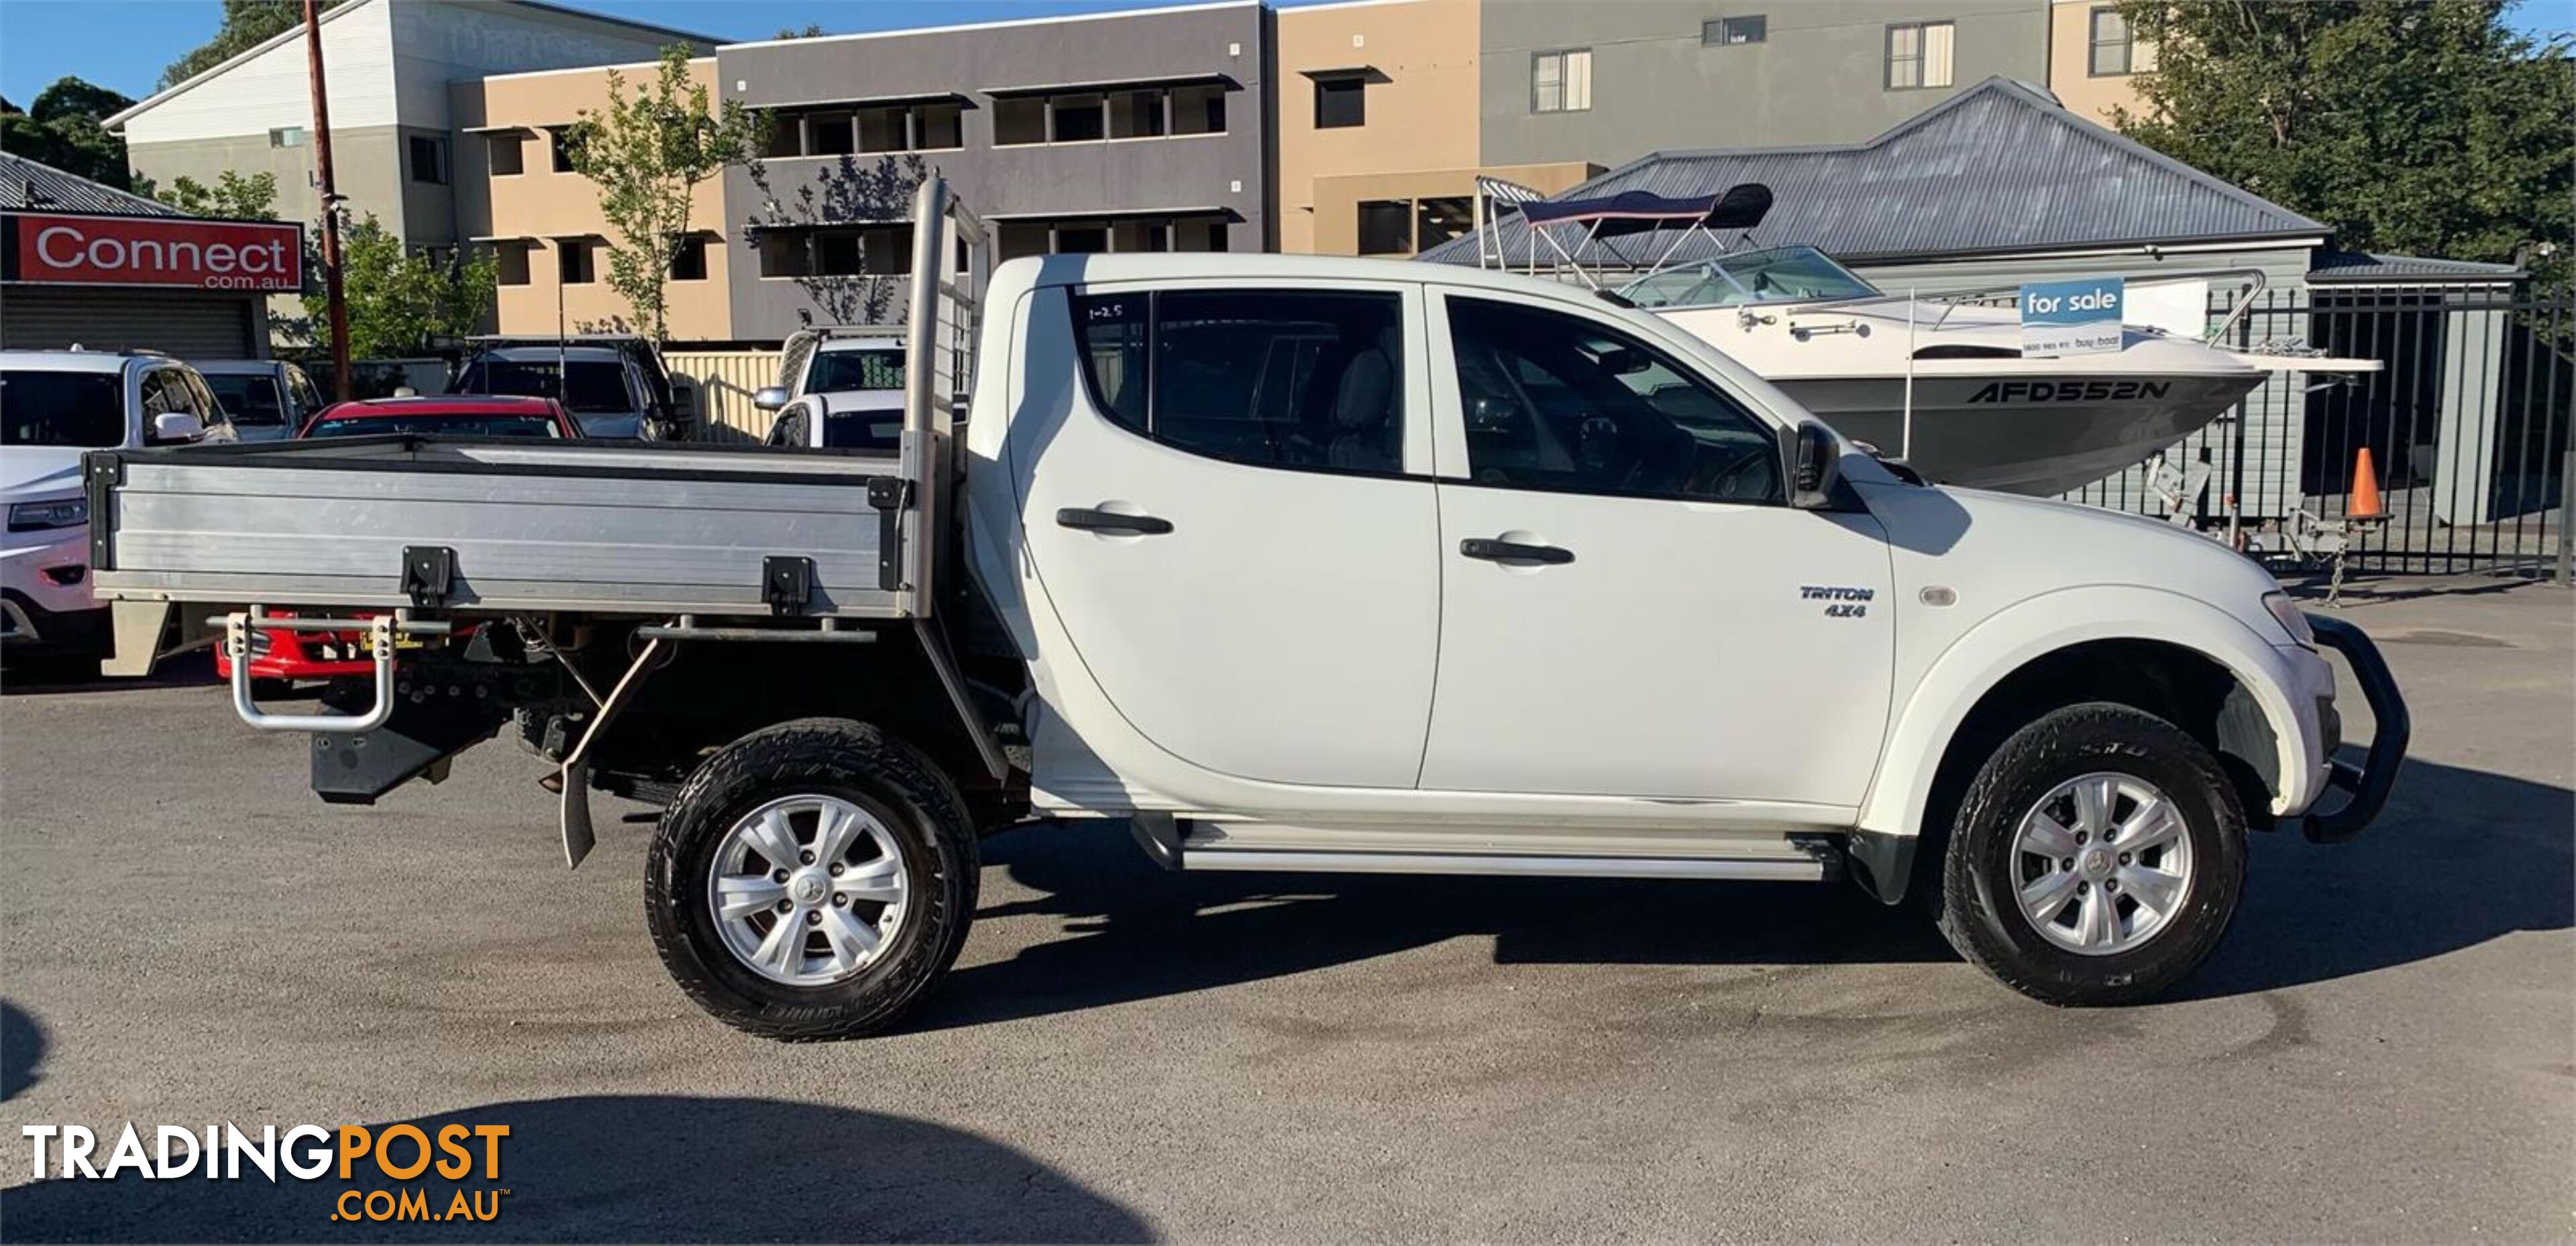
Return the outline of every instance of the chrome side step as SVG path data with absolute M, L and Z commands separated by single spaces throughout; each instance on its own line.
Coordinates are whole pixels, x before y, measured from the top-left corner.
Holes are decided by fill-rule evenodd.
M 1814 850 L 1801 856 L 1750 858 L 1678 858 L 1218 849 L 1192 847 L 1179 853 L 1180 868 L 1195 871 L 1272 871 L 1629 878 L 1669 878 L 1780 881 L 1822 881 L 1830 876 L 1830 858 Z

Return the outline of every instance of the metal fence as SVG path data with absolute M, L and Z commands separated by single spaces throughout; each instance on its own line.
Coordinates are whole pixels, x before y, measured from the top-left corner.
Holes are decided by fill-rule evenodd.
M 2381 371 L 2356 373 L 2292 372 L 2269 382 L 2159 460 L 2067 495 L 2074 500 L 2160 516 L 2186 511 L 2191 523 L 2287 570 L 2316 568 L 2340 548 L 2348 571 L 2546 573 L 2569 538 L 2570 408 L 2576 405 L 2576 290 L 2413 288 L 2271 290 L 2260 297 L 2230 335 L 2237 350 L 2267 345 L 2381 362 Z M 2381 497 L 2378 515 L 2358 504 L 2365 469 Z
M 778 351 L 673 351 L 664 356 L 665 367 L 673 376 L 690 380 L 699 395 L 700 437 L 716 441 L 757 442 L 766 435 L 774 414 L 759 410 L 751 400 L 756 390 L 776 383 L 780 358 Z

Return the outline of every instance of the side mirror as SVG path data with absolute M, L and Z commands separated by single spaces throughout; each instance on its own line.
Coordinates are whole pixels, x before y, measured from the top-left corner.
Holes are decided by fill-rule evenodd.
M 1812 419 L 1803 421 L 1786 435 L 1791 475 L 1791 504 L 1798 509 L 1823 509 L 1831 506 L 1831 496 L 1839 479 L 1840 441 L 1825 425 Z
M 775 412 L 785 407 L 789 400 L 788 391 L 782 386 L 771 386 L 758 389 L 753 395 L 753 403 L 756 408 L 763 411 Z
M 195 413 L 183 411 L 159 413 L 151 419 L 150 440 L 161 443 L 183 443 L 201 440 L 206 434 L 205 425 Z

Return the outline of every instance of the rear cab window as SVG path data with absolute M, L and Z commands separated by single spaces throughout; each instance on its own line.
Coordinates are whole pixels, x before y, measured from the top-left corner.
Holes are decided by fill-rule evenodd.
M 905 386 L 905 352 L 901 347 L 888 346 L 837 350 L 821 350 L 815 356 L 807 376 L 804 393 L 902 390 Z
M 560 370 L 555 360 L 504 360 L 485 358 L 469 363 L 454 388 L 456 393 L 558 398 L 574 414 L 620 414 L 641 411 L 641 402 L 629 388 L 626 365 L 618 361 L 569 359 Z
M 1207 457 L 1260 466 L 1391 475 L 1403 474 L 1405 372 L 1402 297 L 1394 292 L 1310 289 L 1177 290 L 1073 294 L 1070 307 L 1084 379 L 1094 406 L 1113 422 L 1152 440 Z
M 233 424 L 244 427 L 266 427 L 281 426 L 287 422 L 287 410 L 275 378 L 263 375 L 216 374 L 205 377 L 226 416 Z

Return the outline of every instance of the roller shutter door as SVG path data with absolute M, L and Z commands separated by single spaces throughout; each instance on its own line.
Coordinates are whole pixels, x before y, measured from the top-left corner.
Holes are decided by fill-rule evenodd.
M 254 337 L 256 296 L 208 294 L 189 290 L 166 291 L 13 285 L 0 289 L 0 347 L 12 349 L 62 348 L 77 344 L 94 349 L 152 349 L 183 358 L 218 359 L 265 356 Z

